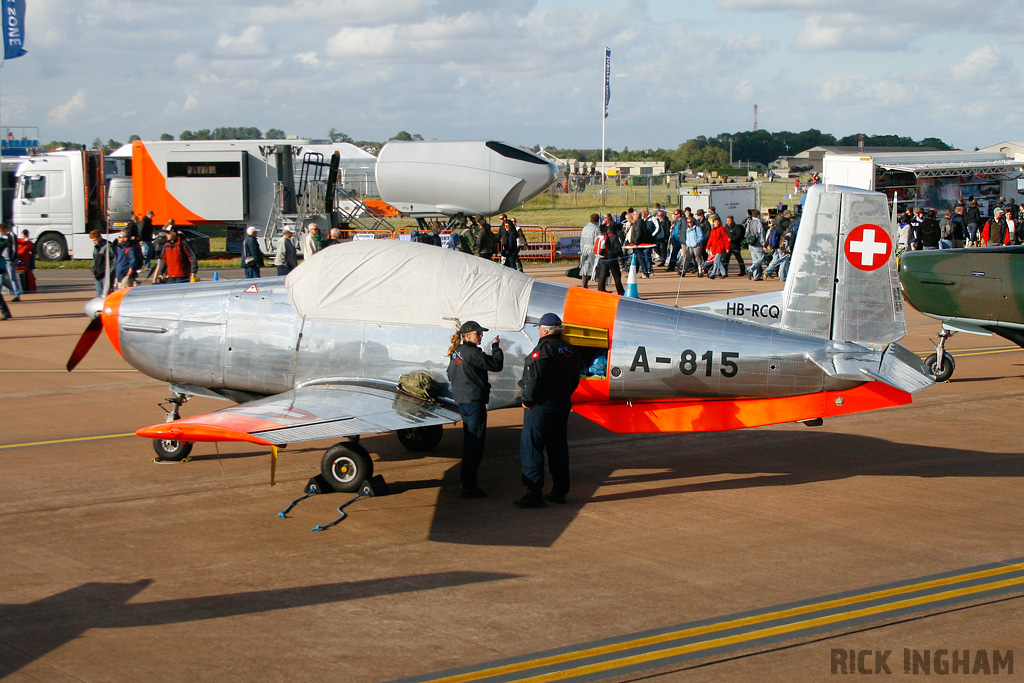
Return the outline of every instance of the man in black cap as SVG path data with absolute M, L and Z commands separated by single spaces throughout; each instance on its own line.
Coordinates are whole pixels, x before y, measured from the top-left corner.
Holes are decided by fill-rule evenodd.
M 463 451 L 460 475 L 460 488 L 462 496 L 468 498 L 481 498 L 487 495 L 477 486 L 477 474 L 484 450 L 490 385 L 486 373 L 500 371 L 503 366 L 503 355 L 497 335 L 491 343 L 491 355 L 487 355 L 480 347 L 483 332 L 488 330 L 475 321 L 466 321 L 453 339 L 449 354 L 450 360 L 447 372 L 453 397 L 458 405 L 463 422 Z
M 525 360 L 522 381 L 522 404 L 525 410 L 521 438 L 522 481 L 528 490 L 524 496 L 514 501 L 515 506 L 526 508 L 543 507 L 546 501 L 565 503 L 570 484 L 568 460 L 567 423 L 571 405 L 571 397 L 579 382 L 581 365 L 579 357 L 573 346 L 562 338 L 563 327 L 560 318 L 555 313 L 546 313 L 539 319 L 539 342 Z M 552 490 L 547 496 L 543 495 L 545 450 L 552 479 Z

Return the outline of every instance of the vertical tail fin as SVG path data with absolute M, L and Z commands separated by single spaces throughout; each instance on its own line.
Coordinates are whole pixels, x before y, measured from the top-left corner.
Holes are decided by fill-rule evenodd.
M 902 299 L 894 253 L 894 236 L 885 194 L 837 186 L 814 186 L 807 194 L 804 211 L 794 245 L 791 265 L 783 297 L 782 327 L 821 338 L 843 342 L 883 344 L 900 340 L 906 333 Z

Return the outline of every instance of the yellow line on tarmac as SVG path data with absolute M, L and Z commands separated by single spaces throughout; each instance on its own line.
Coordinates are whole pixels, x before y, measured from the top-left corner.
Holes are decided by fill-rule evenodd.
M 748 632 L 728 637 L 723 637 L 654 652 L 641 654 L 591 665 L 574 668 L 528 678 L 520 679 L 520 683 L 543 683 L 640 664 L 650 663 L 671 657 L 803 630 L 851 620 L 952 598 L 965 596 L 1000 588 L 1024 584 L 1024 578 L 1014 578 L 999 582 L 943 592 L 862 609 Z
M 932 580 L 779 610 L 610 644 L 436 679 L 430 679 L 430 683 L 462 683 L 523 672 L 546 666 L 565 664 L 592 657 L 611 654 L 640 647 L 652 647 L 662 643 L 734 629 L 825 610 L 843 607 L 973 580 L 987 578 L 1024 570 L 1024 562 L 978 571 L 965 573 Z M 659 660 L 678 655 L 815 627 L 942 600 L 1024 583 L 1024 576 L 1005 580 L 939 592 L 908 599 L 888 601 L 883 604 L 746 632 L 731 636 L 713 639 L 580 667 L 565 669 L 515 681 L 540 683 Z
M 982 347 L 965 349 L 961 351 L 946 351 L 956 358 L 970 356 L 1006 353 L 1024 350 L 1020 347 L 1016 346 L 1004 346 L 1002 347 Z M 934 353 L 934 349 L 924 352 L 917 352 L 917 354 L 922 360 L 928 356 Z
M 67 369 L 0 369 L 0 374 L 37 373 L 53 373 L 68 374 Z M 91 373 L 135 373 L 139 371 L 133 369 L 76 369 L 74 374 Z
M 968 350 L 953 353 L 954 358 L 972 356 L 987 355 L 1012 352 L 1023 350 L 1019 347 L 1013 347 L 1009 348 L 976 351 L 966 351 Z
M 0 445 L 0 450 L 36 446 L 99 440 L 120 438 L 134 436 L 134 433 L 124 433 L 122 434 L 113 434 L 53 440 L 12 444 Z

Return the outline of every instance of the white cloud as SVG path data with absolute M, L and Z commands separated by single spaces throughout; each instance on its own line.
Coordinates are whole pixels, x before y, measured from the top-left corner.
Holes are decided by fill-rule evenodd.
M 426 13 L 429 2 L 425 0 L 377 0 L 373 3 L 362 0 L 296 0 L 292 2 L 276 2 L 251 8 L 249 12 L 249 21 L 255 24 L 273 25 L 285 22 L 297 22 L 302 23 L 315 22 L 321 25 L 336 25 L 359 26 L 398 22 L 416 22 Z
M 263 57 L 270 54 L 270 50 L 264 39 L 264 30 L 262 26 L 249 26 L 238 36 L 233 36 L 221 34 L 217 41 L 217 51 L 220 56 L 230 58 L 244 58 Z
M 70 100 L 50 110 L 48 118 L 48 122 L 59 125 L 67 124 L 77 115 L 85 111 L 87 104 L 87 97 L 85 89 L 79 89 Z
M 907 44 L 908 36 L 905 26 L 881 22 L 877 19 L 851 13 L 842 13 L 832 16 L 814 15 L 807 17 L 802 28 L 794 40 L 794 48 L 809 51 L 830 51 L 839 50 L 860 51 L 899 50 Z
M 178 69 L 189 71 L 198 68 L 200 61 L 199 56 L 194 52 L 186 52 L 177 56 L 175 60 L 175 64 Z
M 319 65 L 321 63 L 315 51 L 309 51 L 294 55 L 293 59 L 301 63 L 313 66 Z
M 961 82 L 973 82 L 994 83 L 1006 78 L 1008 68 L 1012 68 L 1012 64 L 1008 62 L 1001 50 L 992 46 L 984 46 L 973 51 L 952 67 L 951 72 L 954 79 Z

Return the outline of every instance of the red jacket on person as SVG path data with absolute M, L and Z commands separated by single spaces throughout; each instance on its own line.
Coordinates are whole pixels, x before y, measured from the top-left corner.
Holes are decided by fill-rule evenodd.
M 708 253 L 713 255 L 716 254 L 724 254 L 729 252 L 730 248 L 730 240 L 726 231 L 722 225 L 718 224 L 712 228 L 706 247 Z

